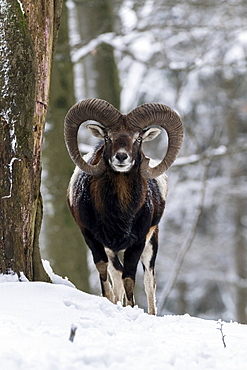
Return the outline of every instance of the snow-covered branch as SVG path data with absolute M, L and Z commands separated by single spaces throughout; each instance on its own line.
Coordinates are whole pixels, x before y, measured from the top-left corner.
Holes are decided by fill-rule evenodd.
M 247 143 L 240 143 L 238 144 L 229 146 L 229 147 L 222 145 L 217 148 L 207 150 L 199 154 L 194 154 L 187 157 L 183 157 L 177 158 L 178 159 L 174 162 L 173 166 L 176 166 L 181 167 L 187 165 L 192 165 L 196 164 L 205 160 L 212 160 L 220 157 L 225 156 L 231 155 L 247 151 Z
M 93 51 L 99 44 L 103 43 L 107 43 L 109 44 L 111 39 L 112 40 L 115 36 L 115 33 L 112 32 L 101 34 L 99 36 L 91 40 L 89 43 L 82 47 L 77 50 L 73 51 L 72 50 L 71 56 L 72 62 L 76 63 L 77 62 Z

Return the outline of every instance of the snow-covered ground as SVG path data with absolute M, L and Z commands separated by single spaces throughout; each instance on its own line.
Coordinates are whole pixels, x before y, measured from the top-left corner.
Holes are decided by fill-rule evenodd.
M 132 308 L 110 303 L 107 299 L 86 294 L 70 286 L 60 278 L 55 279 L 59 284 L 53 284 L 38 282 L 18 282 L 16 276 L 0 275 L 0 368 L 5 370 L 26 369 L 54 370 L 71 369 L 92 369 L 137 370 L 142 369 L 153 370 L 186 369 L 191 370 L 195 369 L 244 370 L 247 365 L 247 326 L 236 323 L 223 323 L 222 327 L 225 338 L 226 348 L 224 348 L 219 323 L 192 317 L 188 315 L 156 317 L 150 316 L 138 307 Z M 72 325 L 77 327 L 73 343 L 69 339 Z

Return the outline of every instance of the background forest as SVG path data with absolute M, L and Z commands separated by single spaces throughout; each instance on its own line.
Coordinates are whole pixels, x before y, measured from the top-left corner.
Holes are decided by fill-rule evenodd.
M 247 60 L 247 8 L 244 0 L 208 1 L 193 0 L 173 1 L 149 0 L 137 2 L 130 0 L 67 0 L 64 5 L 61 26 L 52 75 L 50 104 L 46 128 L 43 157 L 43 182 L 44 218 L 41 242 L 43 258 L 48 258 L 56 273 L 69 278 L 79 289 L 96 294 L 100 293 L 98 278 L 93 266 L 91 256 L 74 221 L 67 210 L 66 189 L 74 167 L 65 147 L 63 137 L 63 120 L 68 109 L 79 100 L 92 97 L 105 99 L 125 113 L 145 102 L 157 102 L 165 104 L 176 110 L 181 117 L 185 128 L 185 140 L 179 157 L 169 172 L 169 191 L 166 210 L 160 226 L 160 247 L 156 265 L 157 297 L 159 314 L 188 314 L 199 317 L 238 321 L 247 324 L 247 213 L 247 195 L 246 188 L 247 166 L 246 153 L 247 121 L 247 86 L 246 82 Z M 161 157 L 166 147 L 166 133 L 148 146 L 147 154 L 155 158 Z M 138 271 L 136 294 L 138 305 L 146 308 L 141 267 Z M 82 152 L 87 152 L 95 142 L 83 129 L 81 133 Z

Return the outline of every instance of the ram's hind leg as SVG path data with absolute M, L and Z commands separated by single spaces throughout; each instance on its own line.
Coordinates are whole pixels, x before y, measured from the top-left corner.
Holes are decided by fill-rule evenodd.
M 122 277 L 123 269 L 122 263 L 120 261 L 118 257 L 114 252 L 107 248 L 105 248 L 105 250 L 109 260 L 108 269 L 112 283 L 114 296 L 115 298 L 115 302 L 116 304 L 119 300 L 122 304 L 123 303 L 124 289 Z
M 151 230 L 151 234 L 148 235 L 144 250 L 140 258 L 143 265 L 144 273 L 144 281 L 145 291 L 147 296 L 148 306 L 148 313 L 154 315 L 156 314 L 156 297 L 155 299 L 156 286 L 154 272 L 155 261 L 157 253 L 158 245 L 158 227 L 154 228 L 156 229 Z

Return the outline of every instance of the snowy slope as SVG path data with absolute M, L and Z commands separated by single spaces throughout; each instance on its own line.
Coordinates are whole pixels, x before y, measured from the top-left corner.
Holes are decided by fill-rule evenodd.
M 226 348 L 224 348 L 219 327 L 216 321 L 209 321 L 191 317 L 189 315 L 179 316 L 152 317 L 143 312 L 141 308 L 124 308 L 119 305 L 114 305 L 104 298 L 92 296 L 69 286 L 36 282 L 16 282 L 11 278 L 0 275 L 0 368 L 5 370 L 26 369 L 54 370 L 71 369 L 122 369 L 126 370 L 139 369 L 157 370 L 162 369 L 189 369 L 206 369 L 235 370 L 246 369 L 247 359 L 247 326 L 234 323 L 224 323 L 223 330 L 225 336 Z M 73 342 L 69 341 L 71 324 L 77 326 L 77 331 Z

